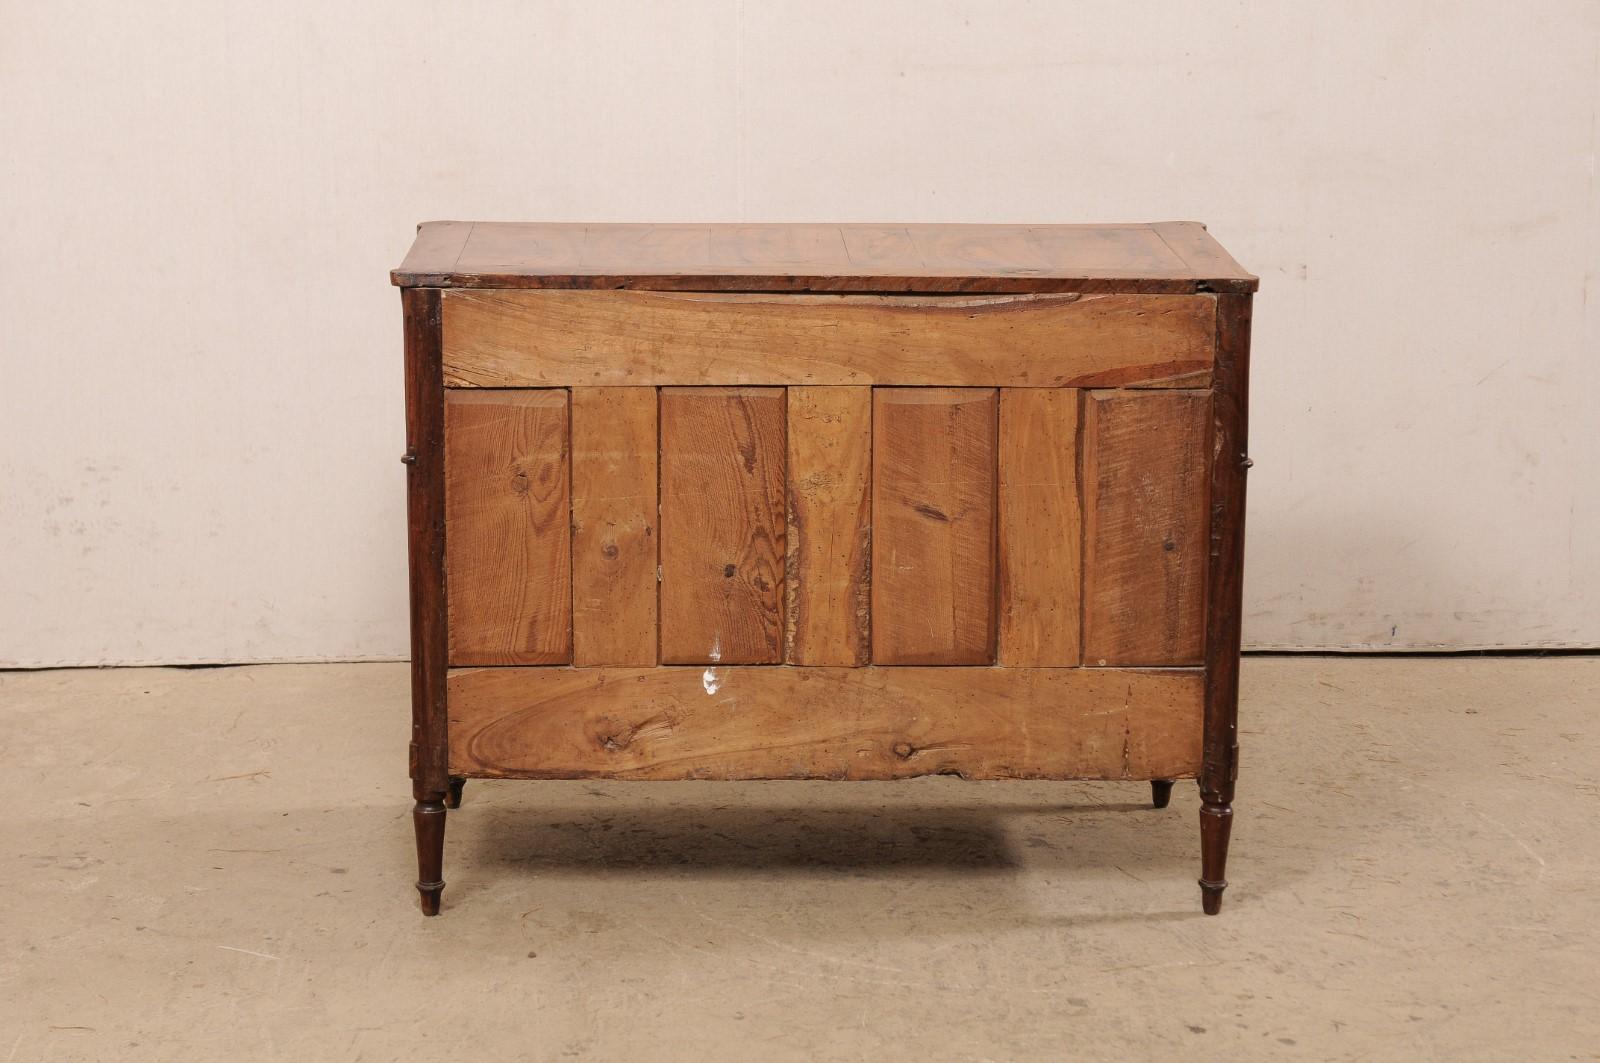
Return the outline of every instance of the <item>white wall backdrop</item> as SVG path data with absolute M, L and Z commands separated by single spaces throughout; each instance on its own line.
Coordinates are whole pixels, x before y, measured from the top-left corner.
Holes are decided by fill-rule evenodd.
M 1584 0 L 1340 3 L 755 2 L 530 2 L 2 3 L 0 27 L 0 665 L 394 658 L 407 653 L 399 300 L 386 281 L 420 219 L 585 220 L 1108 221 L 1200 218 L 1263 282 L 1257 305 L 1246 643 L 1261 648 L 1600 646 L 1600 289 L 1600 202 L 1596 171 L 1600 4 Z

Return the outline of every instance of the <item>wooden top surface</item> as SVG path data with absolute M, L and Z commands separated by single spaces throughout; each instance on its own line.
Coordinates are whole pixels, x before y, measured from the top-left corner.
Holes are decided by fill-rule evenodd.
M 971 292 L 1251 292 L 1258 284 L 1197 222 L 1086 225 L 704 224 L 559 224 L 438 221 L 423 223 L 404 263 L 390 275 L 402 287 L 631 289 L 674 291 Z

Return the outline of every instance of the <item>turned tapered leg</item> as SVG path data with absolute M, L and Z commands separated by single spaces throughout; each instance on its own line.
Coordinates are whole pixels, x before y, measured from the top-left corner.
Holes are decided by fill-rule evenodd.
M 1151 780 L 1152 798 L 1152 804 L 1155 809 L 1162 809 L 1168 807 L 1174 782 L 1170 779 Z
M 443 793 L 427 795 L 416 802 L 413 812 L 418 858 L 418 885 L 423 915 L 436 916 L 440 909 L 440 899 L 445 883 L 442 878 L 442 863 L 446 810 Z
M 445 804 L 447 809 L 459 809 L 461 804 L 464 786 L 466 780 L 462 777 L 452 775 L 449 780 L 449 787 L 445 797 Z
M 1202 892 L 1203 911 L 1210 916 L 1220 912 L 1223 891 L 1227 886 L 1225 870 L 1233 814 L 1230 803 L 1212 803 L 1208 801 L 1202 805 L 1200 816 L 1202 851 L 1202 876 L 1199 881 Z

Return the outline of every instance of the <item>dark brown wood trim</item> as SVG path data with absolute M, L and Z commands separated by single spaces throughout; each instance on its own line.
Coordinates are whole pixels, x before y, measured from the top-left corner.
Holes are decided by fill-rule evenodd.
M 411 769 L 416 800 L 441 800 L 449 787 L 446 725 L 447 621 L 445 587 L 444 426 L 440 290 L 429 288 L 409 288 L 402 291 L 405 345 L 406 448 L 410 589 L 413 725 Z
M 1210 534 L 1207 583 L 1207 631 L 1203 761 L 1200 775 L 1202 844 L 1202 894 L 1205 912 L 1213 914 L 1220 910 L 1238 759 L 1237 728 L 1246 493 L 1249 352 L 1252 300 L 1247 294 L 1227 294 L 1218 296 L 1216 360 L 1214 370 L 1210 492 Z

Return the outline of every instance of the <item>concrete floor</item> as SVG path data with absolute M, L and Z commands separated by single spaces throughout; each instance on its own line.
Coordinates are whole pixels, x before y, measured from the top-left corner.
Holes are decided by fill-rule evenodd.
M 11 783 L 0 831 L 6 901 L 0 907 L 0 1060 L 445 1059 L 766 1060 L 1259 1058 L 1513 1060 L 1600 1059 L 1600 658 L 1540 659 L 1250 659 L 1244 668 L 1243 763 L 1226 909 L 1218 919 L 1200 916 L 1195 786 L 1181 783 L 1168 811 L 1150 811 L 1144 784 L 972 784 L 944 778 L 897 784 L 468 784 L 465 807 L 449 816 L 444 915 L 427 921 L 417 913 L 405 754 L 408 680 L 404 665 L 70 671 L 0 674 L 0 764 Z

